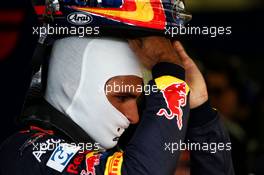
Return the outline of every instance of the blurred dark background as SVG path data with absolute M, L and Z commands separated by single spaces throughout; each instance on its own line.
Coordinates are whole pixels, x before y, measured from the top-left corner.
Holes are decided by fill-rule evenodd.
M 16 0 L 12 1 L 1 1 L 0 6 L 0 129 L 1 127 L 0 138 L 1 142 L 19 128 L 15 123 L 15 118 L 20 115 L 22 108 L 26 92 L 27 92 L 31 79 L 32 70 L 31 69 L 31 59 L 37 40 L 36 36 L 32 36 L 32 26 L 37 23 L 37 19 L 34 13 L 34 9 L 32 8 L 30 0 Z
M 232 152 L 234 168 L 237 175 L 244 175 L 248 174 L 263 175 L 264 171 L 263 163 L 264 159 L 264 100 L 263 85 L 264 77 L 262 72 L 264 63 L 263 41 L 264 37 L 263 33 L 264 29 L 262 22 L 264 19 L 264 5 L 263 1 L 251 0 L 236 0 L 232 1 L 226 0 L 202 0 L 196 1 L 186 0 L 187 6 L 194 16 L 189 25 L 198 26 L 232 26 L 232 35 L 222 36 L 211 38 L 208 36 L 193 36 L 184 38 L 184 43 L 189 54 L 196 60 L 204 74 L 207 82 L 210 99 L 212 105 L 219 110 L 223 119 L 230 136 L 232 144 Z M 190 174 L 188 152 L 183 152 L 180 165 L 175 175 L 186 175 Z
M 233 146 L 233 159 L 235 170 L 237 175 L 251 174 L 263 175 L 264 171 L 263 167 L 264 157 L 264 94 L 262 90 L 264 77 L 262 72 L 264 69 L 263 34 L 264 28 L 262 24 L 264 17 L 264 3 L 260 0 L 201 0 L 197 1 L 193 0 L 186 0 L 187 9 L 193 14 L 193 18 L 189 25 L 198 26 L 232 26 L 232 34 L 227 36 L 220 36 L 213 38 L 206 36 L 190 36 L 183 39 L 183 42 L 190 56 L 196 60 L 204 74 L 207 82 L 211 102 L 214 107 L 218 108 L 229 132 Z M 29 0 L 15 0 L 11 1 L 2 1 L 0 7 L 0 118 L 0 129 L 1 127 L 0 138 L 1 142 L 13 133 L 19 128 L 14 121 L 15 117 L 20 115 L 24 99 L 30 83 L 30 77 L 32 73 L 31 66 L 31 60 L 37 38 L 33 36 L 31 27 L 37 22 Z M 177 175 L 189 174 L 188 165 L 188 152 L 184 152 L 178 170 Z

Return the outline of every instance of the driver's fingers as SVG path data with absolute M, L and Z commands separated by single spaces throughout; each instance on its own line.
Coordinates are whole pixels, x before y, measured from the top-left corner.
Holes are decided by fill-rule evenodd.
M 142 44 L 140 40 L 138 39 L 129 39 L 128 42 L 132 50 L 138 52 L 141 50 Z
M 143 53 L 141 48 L 140 45 L 141 45 L 139 40 L 128 40 L 130 48 L 134 51 L 133 52 L 140 58 L 138 59 L 143 59 L 143 57 L 145 57 L 144 53 Z
M 151 67 L 148 62 L 149 59 L 145 52 L 141 51 L 143 50 L 141 47 L 141 41 L 137 39 L 133 40 L 128 40 L 130 46 L 133 51 L 138 58 L 141 62 L 145 66 L 148 68 L 152 68 Z
M 194 65 L 195 65 L 194 61 L 192 60 L 186 52 L 184 48 L 180 42 L 179 41 L 175 41 L 173 44 L 173 46 L 176 52 L 179 56 L 179 57 L 183 64 L 185 68 L 188 68 L 193 66 Z
M 184 61 L 190 59 L 190 57 L 189 57 L 181 43 L 179 41 L 175 41 L 173 44 L 174 47 L 177 53 L 180 57 L 181 60 Z

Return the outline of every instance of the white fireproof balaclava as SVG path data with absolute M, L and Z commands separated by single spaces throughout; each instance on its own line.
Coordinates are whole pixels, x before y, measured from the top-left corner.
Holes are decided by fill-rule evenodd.
M 45 99 L 52 105 L 61 112 L 65 114 L 81 127 L 92 139 L 100 144 L 103 148 L 108 149 L 114 147 L 117 143 L 117 138 L 121 136 L 124 131 L 130 124 L 129 120 L 109 102 L 105 94 L 104 89 L 106 82 L 111 78 L 117 76 L 134 75 L 142 78 L 141 67 L 136 56 L 129 47 L 127 42 L 128 41 L 110 38 L 86 38 L 70 37 L 55 41 L 51 54 L 51 57 L 49 65 L 47 87 L 45 95 Z

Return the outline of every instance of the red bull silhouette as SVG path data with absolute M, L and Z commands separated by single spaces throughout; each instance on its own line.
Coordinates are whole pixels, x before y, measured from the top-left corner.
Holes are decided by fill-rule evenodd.
M 95 166 L 99 165 L 100 163 L 100 155 L 102 155 L 95 152 L 91 152 L 87 154 L 86 157 L 86 173 L 84 169 L 81 173 L 81 175 L 96 175 Z
M 158 116 L 164 116 L 168 119 L 171 120 L 175 118 L 173 117 L 176 117 L 179 130 L 183 129 L 182 128 L 182 118 L 183 114 L 182 107 L 186 106 L 187 96 L 186 86 L 187 86 L 185 82 L 181 82 L 183 83 L 175 83 L 169 86 L 162 90 L 161 91 L 166 102 L 169 112 L 169 114 L 165 108 L 161 108 L 157 113 Z

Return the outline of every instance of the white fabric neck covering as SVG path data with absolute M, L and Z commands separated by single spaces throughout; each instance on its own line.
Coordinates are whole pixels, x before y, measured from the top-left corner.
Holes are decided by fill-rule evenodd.
M 132 51 L 126 41 L 109 38 L 86 38 L 70 37 L 55 41 L 51 54 L 48 75 L 47 87 L 45 97 L 48 102 L 61 112 L 65 114 L 81 127 L 86 133 L 104 148 L 107 149 L 114 147 L 117 143 L 116 138 L 120 137 L 130 123 L 127 118 L 110 103 L 105 95 L 104 88 L 107 81 L 111 78 L 117 76 L 135 75 L 142 78 L 141 68 L 134 53 Z

